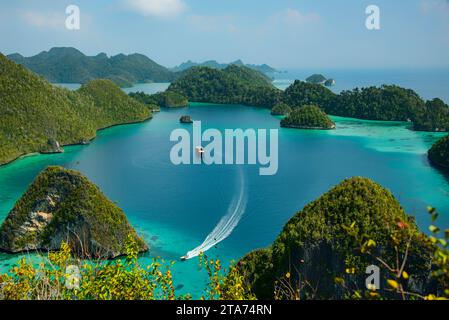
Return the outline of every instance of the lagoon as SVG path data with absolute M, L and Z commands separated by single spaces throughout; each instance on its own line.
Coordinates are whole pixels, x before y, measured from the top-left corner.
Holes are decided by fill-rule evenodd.
M 338 128 L 333 131 L 313 131 L 279 128 L 279 117 L 271 116 L 268 109 L 243 106 L 203 104 L 194 103 L 187 109 L 166 109 L 156 114 L 153 120 L 144 123 L 115 127 L 99 132 L 97 139 L 87 146 L 66 147 L 64 154 L 29 156 L 0 168 L 0 220 L 4 219 L 14 204 L 37 174 L 48 165 L 60 165 L 80 171 L 100 187 L 106 195 L 123 209 L 136 229 L 144 236 L 151 248 L 151 252 L 141 257 L 142 263 L 149 263 L 153 257 L 159 256 L 166 260 L 175 260 L 175 285 L 180 293 L 189 292 L 198 297 L 206 282 L 205 271 L 198 270 L 198 259 L 179 262 L 179 258 L 200 244 L 228 211 L 235 194 L 241 191 L 240 172 L 243 172 L 247 203 L 242 218 L 228 238 L 207 252 L 210 257 L 219 258 L 226 263 L 239 258 L 249 251 L 269 245 L 273 241 L 289 218 L 306 204 L 315 199 L 345 178 L 356 176 L 369 177 L 391 190 L 409 214 L 414 216 L 424 232 L 430 222 L 425 208 L 429 205 L 437 207 L 442 214 L 438 224 L 443 227 L 449 227 L 449 178 L 428 164 L 425 151 L 443 134 L 410 131 L 407 123 L 366 121 L 336 117 L 332 117 Z M 279 167 L 277 175 L 260 177 L 257 166 L 215 165 L 175 166 L 170 160 L 170 151 L 174 143 L 170 141 L 170 133 L 177 128 L 193 129 L 178 122 L 184 113 L 201 122 L 204 129 L 215 128 L 222 132 L 226 129 L 279 129 Z M 5 271 L 19 257 L 2 254 L 0 258 L 1 271 Z

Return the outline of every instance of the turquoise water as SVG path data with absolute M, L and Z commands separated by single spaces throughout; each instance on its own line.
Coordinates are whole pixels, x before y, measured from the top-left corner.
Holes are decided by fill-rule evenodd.
M 38 172 L 49 165 L 60 165 L 80 171 L 102 188 L 105 194 L 125 211 L 131 222 L 151 246 L 151 251 L 140 259 L 146 264 L 156 255 L 168 260 L 177 260 L 188 251 L 199 245 L 225 214 L 232 198 L 239 189 L 239 169 L 243 171 L 248 201 L 243 217 L 231 236 L 207 253 L 212 257 L 217 257 L 227 263 L 254 249 L 267 246 L 273 241 L 283 226 L 294 213 L 344 179 L 353 176 L 367 176 L 390 189 L 408 212 L 416 217 L 424 231 L 429 223 L 426 207 L 430 205 L 437 207 L 443 213 L 439 222 L 444 228 L 449 226 L 449 179 L 428 164 L 425 153 L 429 146 L 442 135 L 408 130 L 406 123 L 365 121 L 335 117 L 337 131 L 309 131 L 290 129 L 279 129 L 279 170 L 275 176 L 258 176 L 258 166 L 173 166 L 168 157 L 173 143 L 169 141 L 170 132 L 179 126 L 180 115 L 189 114 L 193 119 L 202 121 L 203 128 L 279 128 L 279 118 L 271 116 L 266 109 L 241 106 L 194 104 L 188 109 L 165 110 L 155 115 L 153 120 L 140 124 L 115 127 L 99 132 L 97 139 L 87 146 L 66 147 L 64 154 L 30 156 L 0 168 L 0 221 L 4 218 Z M 198 259 L 193 259 L 186 262 L 177 262 L 175 266 L 175 283 L 180 293 L 191 292 L 196 298 L 205 285 L 205 272 L 198 269 Z M 7 269 L 19 257 L 2 254 L 0 258 L 1 270 Z

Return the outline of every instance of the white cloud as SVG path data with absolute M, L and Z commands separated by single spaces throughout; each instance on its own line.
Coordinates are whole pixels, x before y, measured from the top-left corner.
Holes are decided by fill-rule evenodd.
M 21 13 L 21 17 L 25 22 L 34 27 L 43 28 L 59 28 L 64 27 L 65 19 L 64 12 L 61 13 L 57 12 L 44 12 L 29 11 Z
M 278 22 L 283 22 L 292 25 L 303 25 L 307 24 L 320 22 L 321 19 L 319 15 L 314 13 L 308 13 L 304 14 L 297 10 L 289 8 L 279 13 L 274 16 L 274 20 Z
M 169 17 L 175 17 L 182 13 L 186 10 L 187 6 L 182 0 L 125 0 L 128 8 L 145 16 L 153 16 L 166 18 Z

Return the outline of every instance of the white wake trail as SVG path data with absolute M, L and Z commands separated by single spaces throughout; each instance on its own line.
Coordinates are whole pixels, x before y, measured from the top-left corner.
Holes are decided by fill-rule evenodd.
M 229 207 L 226 215 L 222 217 L 222 218 L 217 225 L 210 234 L 209 234 L 201 245 L 190 251 L 182 258 L 187 259 L 191 259 L 208 250 L 227 238 L 232 232 L 238 224 L 246 209 L 247 195 L 244 177 L 243 173 L 241 168 L 239 168 L 240 181 L 240 190 L 239 194 L 234 197 Z

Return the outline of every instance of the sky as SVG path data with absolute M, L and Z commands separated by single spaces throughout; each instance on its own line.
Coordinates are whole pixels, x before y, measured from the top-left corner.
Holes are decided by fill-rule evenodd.
M 54 47 L 68 46 L 77 48 L 89 56 L 104 52 L 111 56 L 120 53 L 143 53 L 160 64 L 171 67 L 188 60 L 199 61 L 214 59 L 220 62 L 229 62 L 237 59 L 256 64 L 266 63 L 278 68 L 449 68 L 449 0 L 443 0 L 266 0 L 28 0 L 0 0 L 0 52 L 8 54 L 17 52 L 29 56 Z M 66 7 L 74 4 L 80 9 L 80 30 L 70 30 L 66 28 Z M 380 30 L 369 30 L 365 23 L 368 17 L 366 9 L 370 4 L 379 7 Z

